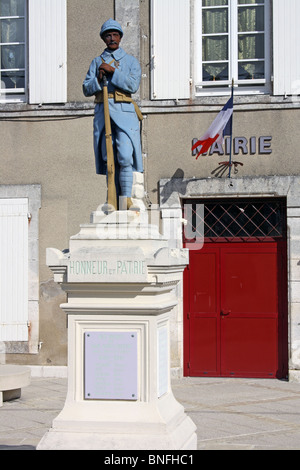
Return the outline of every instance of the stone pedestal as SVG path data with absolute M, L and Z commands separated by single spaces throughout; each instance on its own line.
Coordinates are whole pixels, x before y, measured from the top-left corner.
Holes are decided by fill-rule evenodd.
M 147 212 L 120 211 L 108 214 L 100 210 L 92 214 L 90 224 L 82 225 L 79 234 L 71 238 L 69 252 L 64 253 L 54 249 L 47 249 L 47 264 L 54 273 L 54 278 L 68 294 L 68 302 L 60 306 L 68 318 L 68 392 L 64 408 L 39 444 L 37 449 L 100 449 L 137 450 L 196 449 L 196 427 L 173 396 L 170 382 L 169 325 L 169 313 L 177 304 L 175 289 L 188 262 L 188 251 L 169 248 L 169 241 L 161 237 L 156 226 L 149 225 Z

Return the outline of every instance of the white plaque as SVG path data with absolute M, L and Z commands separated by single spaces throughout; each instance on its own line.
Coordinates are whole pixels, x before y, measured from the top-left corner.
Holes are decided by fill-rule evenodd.
M 105 332 L 85 332 L 85 386 L 84 395 L 86 400 L 92 399 L 121 400 L 137 400 L 137 332 Z
M 168 330 L 167 326 L 158 329 L 158 397 L 160 397 L 168 391 L 168 376 L 169 372 L 168 353 Z

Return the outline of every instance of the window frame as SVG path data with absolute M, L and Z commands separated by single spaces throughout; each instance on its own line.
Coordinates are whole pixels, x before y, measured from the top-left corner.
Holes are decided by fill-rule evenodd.
M 212 82 L 202 81 L 202 40 L 203 36 L 202 31 L 202 0 L 194 0 L 194 92 L 196 97 L 216 95 L 221 96 L 230 94 L 232 85 L 232 78 L 234 81 L 236 95 L 246 95 L 271 94 L 271 7 L 270 0 L 265 0 L 264 9 L 265 7 L 265 25 L 264 34 L 265 58 L 264 56 L 265 66 L 265 79 L 253 79 L 249 85 L 249 80 L 238 80 L 238 47 L 232 47 L 233 42 L 237 43 L 238 33 L 238 0 L 229 0 L 228 6 L 229 24 L 228 32 L 229 44 L 228 60 L 229 68 L 229 79 L 225 81 Z M 246 4 L 240 4 L 241 7 L 250 6 L 255 6 L 261 4 Z
M 0 88 L 0 103 L 22 103 L 27 102 L 28 98 L 28 4 L 27 0 L 24 0 L 24 16 L 15 16 L 1 17 L 0 15 L 0 20 L 5 19 L 24 19 L 24 34 L 25 40 L 24 42 L 8 43 L 0 43 L 0 45 L 17 45 L 24 44 L 24 69 L 11 69 L 13 71 L 24 71 L 24 75 L 25 79 L 24 88 L 20 88 L 4 89 Z M 1 78 L 1 73 L 5 71 L 10 69 L 0 69 L 0 80 Z

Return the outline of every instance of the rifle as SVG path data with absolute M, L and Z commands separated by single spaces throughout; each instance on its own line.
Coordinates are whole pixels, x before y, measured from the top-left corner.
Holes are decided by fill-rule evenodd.
M 116 211 L 118 207 L 115 181 L 115 165 L 112 139 L 111 120 L 110 122 L 109 105 L 108 96 L 107 79 L 105 75 L 103 77 L 103 103 L 104 107 L 105 129 L 106 146 L 107 156 L 107 171 L 108 177 L 107 181 L 108 191 L 108 204 L 112 206 Z

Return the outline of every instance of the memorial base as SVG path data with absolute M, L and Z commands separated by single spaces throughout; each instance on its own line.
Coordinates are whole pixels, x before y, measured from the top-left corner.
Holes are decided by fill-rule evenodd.
M 168 394 L 158 403 L 151 406 L 137 406 L 131 407 L 127 404 L 122 406 L 99 403 L 94 406 L 76 406 L 76 408 L 66 406 L 62 413 L 54 420 L 52 429 L 47 432 L 39 444 L 37 450 L 192 450 L 196 449 L 197 443 L 195 431 L 195 426 L 189 417 L 187 417 L 181 405 L 176 402 L 172 394 Z M 117 414 L 120 420 L 115 419 Z
M 106 215 L 101 213 L 92 215 L 92 224 L 82 226 L 79 234 L 71 239 L 69 253 L 63 253 L 53 249 L 47 250 L 47 263 L 54 273 L 54 278 L 68 294 L 68 302 L 60 306 L 68 317 L 68 391 L 64 408 L 53 422 L 52 427 L 39 443 L 37 450 L 196 450 L 196 427 L 172 393 L 170 378 L 170 313 L 178 304 L 175 287 L 182 278 L 182 273 L 188 262 L 188 251 L 169 249 L 168 240 L 162 238 L 156 227 L 148 226 L 143 213 L 125 215 L 120 213 Z

